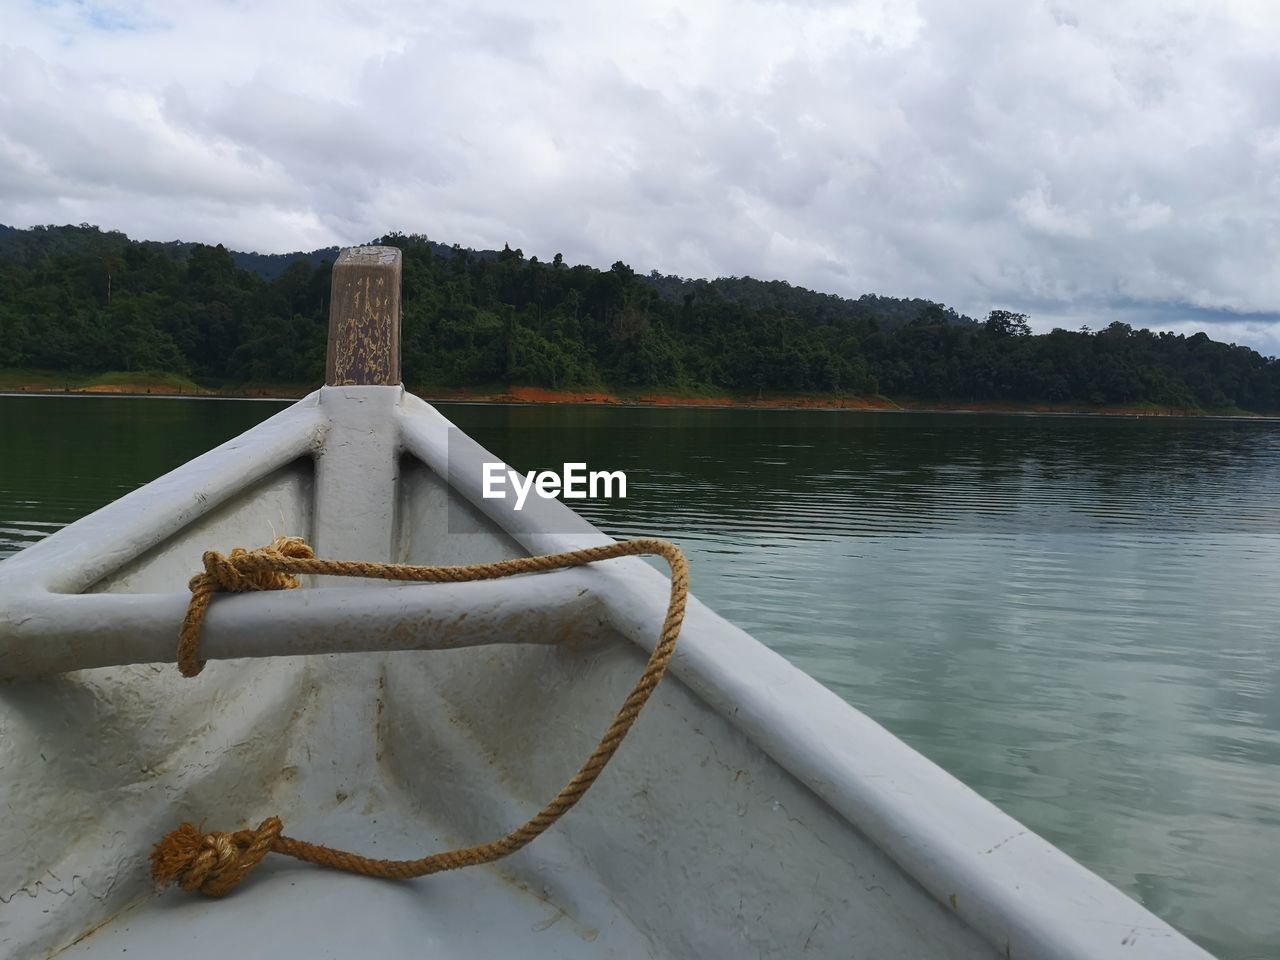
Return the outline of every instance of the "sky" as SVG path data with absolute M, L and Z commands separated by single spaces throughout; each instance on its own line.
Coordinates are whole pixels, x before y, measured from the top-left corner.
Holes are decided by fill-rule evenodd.
M 526 254 L 606 267 L 620 258 L 640 272 L 778 279 L 847 297 L 870 293 L 937 300 L 977 318 L 996 307 L 1028 312 L 1035 330 L 1124 322 L 1210 336 L 1280 356 L 1280 3 L 1269 0 L 910 0 L 537 4 L 475 0 L 280 3 L 269 0 L 0 0 L 0 224 L 92 223 L 142 239 L 220 242 L 234 249 L 276 252 L 367 242 L 393 229 L 478 248 L 521 247 Z

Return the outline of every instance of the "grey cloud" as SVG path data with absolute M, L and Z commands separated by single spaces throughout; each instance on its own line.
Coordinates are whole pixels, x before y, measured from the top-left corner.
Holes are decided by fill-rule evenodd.
M 911 2 L 706 4 L 649 10 L 571 3 L 536 16 L 514 3 L 422 5 L 393 1 L 362 21 L 339 3 L 308 5 L 305 16 L 264 7 L 261 32 L 237 30 L 245 11 L 205 4 L 139 4 L 121 12 L 137 22 L 170 21 L 150 38 L 94 29 L 60 7 L 46 18 L 27 11 L 0 65 L 0 219 L 93 221 L 158 238 L 181 236 L 272 249 L 361 241 L 392 228 L 479 246 L 512 245 L 604 266 L 621 258 L 640 270 L 775 277 L 847 295 L 875 292 L 941 299 L 972 315 L 1004 305 L 1073 327 L 1111 311 L 1158 326 L 1197 324 L 1277 352 L 1280 299 L 1280 100 L 1275 99 L 1280 13 L 1263 4 L 991 0 Z
M 477 10 L 471 17 L 462 18 L 457 28 L 457 36 L 473 50 L 486 51 L 500 58 L 537 66 L 543 62 L 537 45 L 538 34 L 552 28 L 552 21 L 518 14 L 503 15 Z
M 160 104 L 145 88 L 95 83 L 85 88 L 68 71 L 48 65 L 26 51 L 9 49 L 0 58 L 0 87 L 11 92 L 0 99 L 0 129 L 7 131 L 0 153 L 0 168 L 10 176 L 17 170 L 34 182 L 29 186 L 52 197 L 93 199 L 124 192 L 159 198 L 198 196 L 211 199 L 257 201 L 280 190 L 284 182 L 281 173 L 244 160 L 225 137 L 197 140 L 189 129 L 167 122 Z

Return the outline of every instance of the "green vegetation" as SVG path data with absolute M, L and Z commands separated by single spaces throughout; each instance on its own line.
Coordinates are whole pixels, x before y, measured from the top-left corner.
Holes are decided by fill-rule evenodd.
M 69 377 L 66 372 L 9 368 L 0 370 L 0 391 L 20 389 L 46 391 L 57 391 L 79 385 L 80 378 Z
M 1280 411 L 1280 361 L 1198 335 L 1156 334 L 1117 322 L 1096 333 L 1061 330 L 1031 336 L 1024 315 L 998 310 L 979 323 L 935 302 L 872 296 L 851 300 L 748 277 L 705 281 L 636 273 L 620 261 L 607 271 L 526 257 L 520 250 L 478 252 L 393 233 L 381 240 L 404 250 L 403 367 L 415 387 L 465 388 L 494 383 L 568 389 L 655 390 L 679 394 L 881 394 L 924 401 L 1128 405 L 1148 404 L 1186 409 Z M 322 379 L 331 250 L 283 256 L 244 255 L 201 244 L 132 242 L 122 234 L 81 227 L 0 228 L 0 367 L 71 371 L 81 381 L 102 371 L 121 371 L 152 384 L 160 371 L 203 384 L 317 383 Z
M 188 377 L 164 371 L 145 370 L 133 372 L 113 371 L 97 374 L 87 374 L 71 371 L 42 370 L 26 368 L 2 368 L 0 372 L 0 390 L 30 390 L 43 392 L 74 391 L 91 391 L 96 388 L 103 388 L 106 393 L 114 387 L 140 391 L 153 388 L 166 393 L 193 394 L 207 392 Z
M 98 375 L 84 382 L 79 386 L 133 386 L 137 385 L 166 387 L 181 392 L 194 392 L 200 388 L 187 377 L 163 371 L 145 370 L 133 373 L 115 371 Z

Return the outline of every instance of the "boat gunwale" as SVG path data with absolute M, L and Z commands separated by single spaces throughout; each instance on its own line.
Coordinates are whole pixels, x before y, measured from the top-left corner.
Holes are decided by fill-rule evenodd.
M 1128 896 L 968 787 L 771 649 L 691 596 L 680 643 L 669 670 L 709 706 L 873 843 L 946 908 L 956 913 L 1000 954 L 1067 960 L 1147 957 L 1192 960 L 1210 955 Z M 400 411 L 404 446 L 531 553 L 551 553 L 612 541 L 558 499 L 528 501 L 520 512 L 507 499 L 483 497 L 481 462 L 499 461 L 429 404 L 407 393 Z M 667 601 L 668 578 L 640 558 L 621 558 L 593 566 L 587 573 L 608 583 L 600 588 L 614 626 L 648 653 L 652 649 Z M 429 414 L 439 419 L 427 428 Z
M 693 598 L 670 673 L 817 796 L 1000 953 L 1066 960 L 1210 956 L 1167 924 L 924 757 L 795 666 Z M 325 404 L 394 399 L 400 450 L 417 458 L 530 553 L 545 553 L 610 542 L 610 538 L 558 500 L 530 500 L 520 512 L 508 500 L 483 498 L 480 461 L 499 462 L 430 405 L 396 386 L 324 387 L 252 429 L 0 563 L 0 588 L 31 593 L 75 593 L 182 530 L 184 525 L 300 456 L 322 457 L 327 427 Z M 638 557 L 604 562 L 584 571 L 617 630 L 643 649 L 651 649 L 667 602 L 668 579 Z M 23 625 L 1 610 L 0 641 L 21 642 Z M 146 530 L 133 529 L 140 516 L 147 517 Z M 370 417 L 388 405 L 372 403 Z

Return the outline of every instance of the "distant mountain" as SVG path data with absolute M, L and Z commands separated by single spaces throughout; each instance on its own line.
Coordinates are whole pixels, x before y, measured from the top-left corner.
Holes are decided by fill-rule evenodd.
M 1061 330 L 1033 336 L 1025 315 L 994 309 L 981 325 L 932 300 L 870 296 L 848 299 L 774 281 L 742 277 L 696 280 L 636 272 L 620 261 L 605 270 L 528 257 L 521 250 L 473 251 L 394 233 L 377 240 L 403 250 L 405 285 L 402 307 L 402 364 L 417 384 L 463 387 L 500 383 L 577 388 L 712 390 L 760 397 L 763 392 L 875 394 L 918 401 L 1113 404 L 1147 403 L 1182 409 L 1280 411 L 1280 360 L 1208 338 L 1135 330 L 1118 319 L 1096 333 Z M 279 255 L 230 252 L 219 244 L 131 242 L 124 234 L 86 225 L 0 230 L 0 368 L 76 371 L 162 371 L 216 383 L 314 383 L 323 375 L 333 248 Z
M 250 271 L 268 280 L 280 276 L 290 265 L 303 260 L 313 267 L 320 267 L 325 261 L 332 263 L 337 257 L 341 249 L 335 245 L 307 252 L 295 252 L 283 254 L 263 254 L 252 252 L 229 251 L 237 266 Z
M 689 279 L 653 272 L 637 279 L 655 288 L 663 298 L 675 303 L 682 303 L 689 297 L 706 302 L 723 301 L 756 310 L 787 312 L 815 326 L 845 321 L 874 320 L 884 330 L 895 330 L 921 320 L 961 326 L 973 326 L 978 322 L 940 303 L 917 298 L 906 299 L 866 294 L 855 300 L 818 292 L 780 280 L 764 281 L 749 277 L 724 277 L 713 280 Z
M 874 320 L 883 330 L 893 331 L 924 318 L 953 325 L 972 326 L 977 322 L 944 305 L 920 298 L 898 298 L 867 294 L 855 300 L 818 292 L 780 280 L 764 281 L 749 277 L 724 277 L 713 280 L 684 278 L 655 272 L 634 275 L 636 280 L 656 290 L 662 298 L 680 305 L 688 296 L 703 304 L 721 302 L 757 310 L 787 312 L 813 326 L 859 320 Z M 186 241 L 131 241 L 124 233 L 85 225 L 39 226 L 23 229 L 0 224 L 0 261 L 16 262 L 32 268 L 48 255 L 115 252 L 132 243 L 138 243 L 178 263 L 185 263 L 198 243 Z M 236 265 L 269 281 L 280 277 L 289 266 L 302 260 L 315 269 L 337 258 L 340 248 L 332 246 L 307 251 L 273 254 L 227 250 Z M 414 237 L 415 241 L 430 249 L 434 256 L 449 258 L 464 252 L 474 261 L 498 260 L 504 253 L 523 255 L 522 251 L 475 250 Z
M 133 241 L 120 231 L 104 231 L 96 226 L 82 223 L 78 225 L 40 226 L 22 229 L 0 224 L 0 261 L 14 262 L 33 268 L 47 255 L 118 252 L 131 244 L 137 243 L 178 263 L 186 263 L 192 250 L 202 244 L 185 241 Z M 314 267 L 336 258 L 339 248 L 335 246 L 312 251 L 281 254 L 229 251 L 237 266 L 251 271 L 267 279 L 272 279 L 282 274 L 289 265 L 302 259 Z
M 124 233 L 116 231 L 102 231 L 98 227 L 87 224 L 59 226 L 37 226 L 27 229 L 16 228 L 0 224 L 0 261 L 15 262 L 28 267 L 34 267 L 46 256 L 113 250 L 118 251 L 133 242 Z

